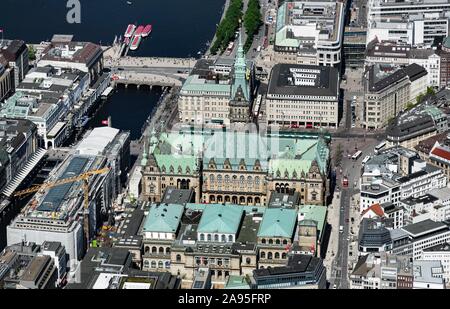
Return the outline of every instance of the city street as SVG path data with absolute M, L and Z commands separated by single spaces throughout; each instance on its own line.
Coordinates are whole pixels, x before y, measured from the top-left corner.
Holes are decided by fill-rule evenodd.
M 331 275 L 329 278 L 330 286 L 343 289 L 349 288 L 348 281 L 349 265 L 349 244 L 351 241 L 351 231 L 356 232 L 359 219 L 355 213 L 356 209 L 350 209 L 356 205 L 355 197 L 359 191 L 359 181 L 362 164 L 361 162 L 365 156 L 373 154 L 374 148 L 380 141 L 371 138 L 347 139 L 338 138 L 333 140 L 332 151 L 333 156 L 337 147 L 340 143 L 343 154 L 341 166 L 336 168 L 336 180 L 337 186 L 341 188 L 340 192 L 339 226 L 344 227 L 341 233 L 338 227 L 333 227 L 332 232 L 331 239 L 337 238 L 334 234 L 338 233 L 338 249 L 331 268 Z M 363 154 L 354 162 L 349 156 L 353 155 L 357 150 L 361 150 Z M 344 188 L 342 184 L 343 175 L 348 178 L 348 188 Z M 350 224 L 352 216 L 354 219 L 354 224 Z

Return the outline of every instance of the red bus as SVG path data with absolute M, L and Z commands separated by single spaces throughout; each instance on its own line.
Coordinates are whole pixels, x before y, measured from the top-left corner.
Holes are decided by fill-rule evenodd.
M 345 175 L 342 180 L 342 183 L 343 187 L 348 187 L 348 179 Z

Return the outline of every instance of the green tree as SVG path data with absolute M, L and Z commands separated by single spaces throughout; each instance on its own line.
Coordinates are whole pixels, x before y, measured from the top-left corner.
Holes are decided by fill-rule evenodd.
M 32 61 L 36 60 L 36 51 L 33 45 L 29 45 L 28 48 L 28 56 L 30 61 Z
M 426 95 L 435 95 L 435 91 L 434 88 L 429 86 L 428 88 L 427 86 Z
M 419 94 L 416 98 L 416 104 L 420 104 L 421 103 L 425 96 L 422 92 L 421 94 Z
M 343 151 L 342 146 L 339 142 L 335 151 L 334 158 L 334 162 L 335 166 L 339 166 L 341 164 L 343 156 Z
M 244 24 L 246 31 L 247 35 L 247 39 L 245 43 L 244 47 L 245 53 L 249 50 L 253 42 L 254 36 L 258 31 L 263 22 L 262 21 L 262 16 L 260 8 L 259 1 L 257 0 L 249 0 L 248 7 L 246 12 L 244 16 Z
M 242 8 L 243 4 L 242 0 L 231 0 L 230 4 L 227 10 L 223 19 L 217 28 L 215 41 L 212 45 L 210 50 L 212 54 L 216 54 L 218 51 L 223 52 L 226 48 L 231 40 L 234 40 L 235 33 L 239 27 L 239 23 L 242 17 Z

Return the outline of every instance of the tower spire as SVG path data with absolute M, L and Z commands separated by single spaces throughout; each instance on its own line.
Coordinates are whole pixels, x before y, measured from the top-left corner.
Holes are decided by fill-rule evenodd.
M 242 92 L 244 97 L 248 102 L 250 94 L 249 85 L 246 78 L 247 72 L 247 67 L 245 58 L 244 47 L 242 39 L 242 27 L 239 34 L 239 43 L 234 65 L 234 79 L 232 89 L 232 98 L 235 98 L 236 94 L 240 88 Z

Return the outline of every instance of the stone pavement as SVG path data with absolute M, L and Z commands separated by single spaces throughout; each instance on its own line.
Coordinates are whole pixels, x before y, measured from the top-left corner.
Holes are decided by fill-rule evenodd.
M 336 254 L 338 250 L 339 238 L 338 240 L 339 234 L 339 227 L 340 205 L 340 192 L 335 192 L 331 205 L 328 208 L 327 221 L 330 226 L 331 224 L 331 234 L 330 236 L 326 254 L 324 261 L 324 265 L 327 271 L 327 279 L 331 278 L 332 264 Z

